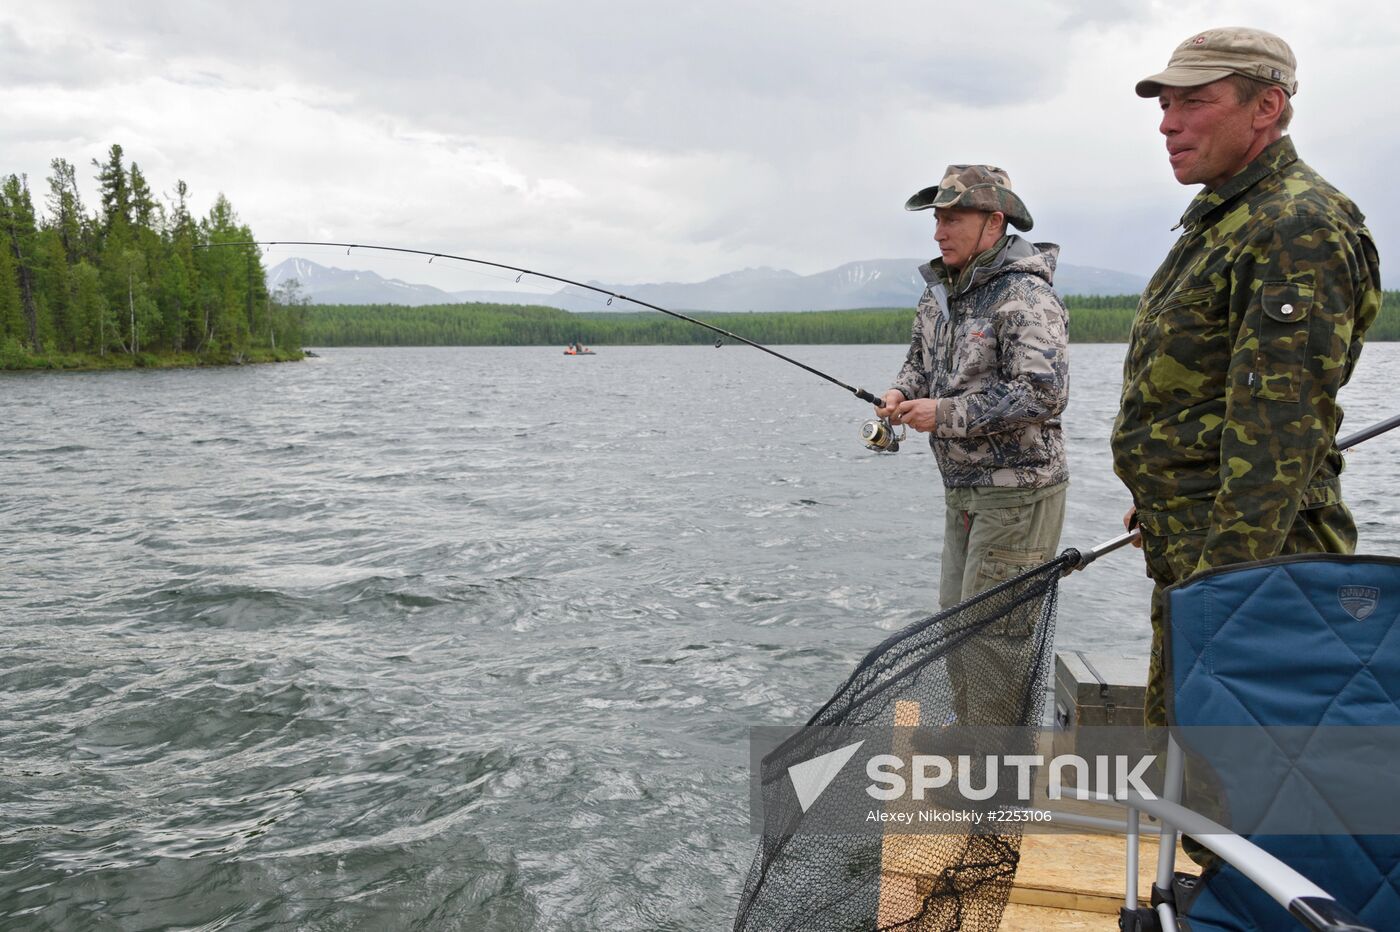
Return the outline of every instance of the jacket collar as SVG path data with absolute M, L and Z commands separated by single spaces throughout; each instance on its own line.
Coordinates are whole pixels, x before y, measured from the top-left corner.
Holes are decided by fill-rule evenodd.
M 1214 210 L 1232 202 L 1266 178 L 1283 170 L 1299 159 L 1290 136 L 1285 135 L 1265 148 L 1240 172 L 1226 181 L 1218 190 L 1202 189 L 1194 198 L 1176 227 L 1187 226 L 1195 223 Z
M 1035 255 L 1036 247 L 1016 234 L 1002 236 L 994 245 L 977 256 L 962 269 L 954 281 L 942 258 L 937 258 L 919 268 L 926 282 L 931 285 L 943 284 L 951 294 L 958 295 L 968 292 L 994 277 L 1009 263 Z

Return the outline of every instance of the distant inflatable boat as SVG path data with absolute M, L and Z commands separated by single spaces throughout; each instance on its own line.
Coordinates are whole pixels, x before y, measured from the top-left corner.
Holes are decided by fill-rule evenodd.
M 570 346 L 563 351 L 563 355 L 596 355 L 595 351 L 585 347 L 578 347 Z

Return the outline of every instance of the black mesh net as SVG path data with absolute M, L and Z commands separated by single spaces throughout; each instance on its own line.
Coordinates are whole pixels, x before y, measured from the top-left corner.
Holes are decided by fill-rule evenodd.
M 1058 581 L 1079 555 L 1067 553 L 896 633 L 865 657 L 846 682 L 800 731 L 763 758 L 760 777 L 765 830 L 746 880 L 734 926 L 736 932 L 868 930 L 994 930 L 999 926 L 1019 860 L 1020 834 L 1014 823 L 960 833 L 838 833 L 804 830 L 804 814 L 788 777 L 789 768 L 832 750 L 841 729 L 889 726 L 892 734 L 949 725 L 988 725 L 1025 737 L 1021 748 L 999 748 L 1010 753 L 1032 753 L 1050 676 Z

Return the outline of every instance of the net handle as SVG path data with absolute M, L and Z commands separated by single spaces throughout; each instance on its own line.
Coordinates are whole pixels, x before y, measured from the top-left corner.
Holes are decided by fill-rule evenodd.
M 1140 540 L 1141 534 L 1136 526 L 1125 533 L 1102 543 L 1087 551 L 1081 551 L 1075 548 L 1069 548 L 1062 552 L 1060 559 L 1068 561 L 1064 575 L 1083 569 L 1103 555 Z M 1338 451 L 1344 451 L 1365 441 L 1371 439 L 1400 425 L 1400 413 L 1363 429 L 1340 440 L 1337 444 Z

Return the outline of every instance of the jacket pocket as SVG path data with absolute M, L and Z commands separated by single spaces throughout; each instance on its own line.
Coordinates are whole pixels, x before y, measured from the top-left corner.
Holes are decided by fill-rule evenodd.
M 950 387 L 963 390 L 976 390 L 997 377 L 999 365 L 997 337 L 994 318 L 988 317 L 962 319 L 952 330 L 950 337 L 953 342 L 951 348 L 952 369 Z
M 1145 315 L 1146 319 L 1152 319 L 1167 311 L 1171 311 L 1187 306 L 1209 303 L 1215 296 L 1217 289 L 1212 285 L 1204 285 L 1195 287 L 1176 290 L 1153 304 Z
M 1251 385 L 1253 396 L 1266 400 L 1289 402 L 1299 402 L 1303 370 L 1307 357 L 1314 292 L 1311 273 L 1305 273 L 1285 282 L 1266 282 L 1261 287 L 1260 299 L 1261 309 L 1258 327 L 1258 345 Z
M 1219 323 L 1221 315 L 1215 307 L 1225 296 L 1210 284 L 1177 290 L 1156 301 L 1141 307 L 1133 324 L 1130 347 L 1138 347 L 1137 353 L 1156 353 L 1168 339 L 1185 334 L 1195 340 L 1201 340 L 1223 329 Z

